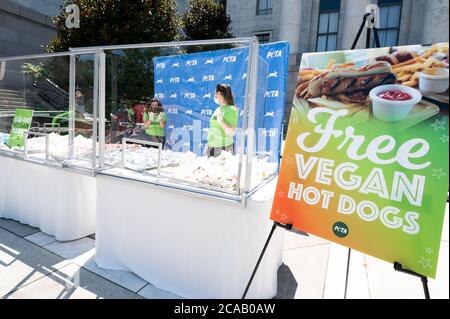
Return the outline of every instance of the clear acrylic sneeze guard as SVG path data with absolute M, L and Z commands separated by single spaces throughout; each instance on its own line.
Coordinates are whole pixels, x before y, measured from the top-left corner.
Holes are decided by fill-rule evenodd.
M 92 174 L 104 174 L 163 186 L 197 195 L 240 202 L 278 174 L 287 69 L 288 44 L 283 42 L 259 46 L 256 38 L 230 39 L 79 48 L 74 48 L 69 52 L 0 59 L 0 155 Z M 230 85 L 237 110 L 237 126 L 230 130 L 234 145 L 215 157 L 207 157 L 210 119 L 217 115 L 218 106 L 214 100 L 216 86 L 221 83 Z M 24 145 L 10 147 L 8 140 L 16 109 L 33 110 L 31 127 L 24 130 Z M 165 122 L 163 138 L 155 140 L 145 123 L 149 120 L 149 108 L 152 97 L 161 101 L 162 112 L 158 113 Z
M 95 68 L 94 63 L 95 57 L 94 53 L 76 54 L 65 53 L 35 55 L 35 56 L 0 59 L 0 154 L 55 167 L 64 167 L 93 174 L 96 166 L 95 156 L 97 145 L 97 96 L 95 92 Z M 23 111 L 31 117 L 31 123 L 27 123 L 12 130 L 13 124 L 19 118 L 15 113 Z M 10 134 L 20 136 L 23 141 L 14 141 Z

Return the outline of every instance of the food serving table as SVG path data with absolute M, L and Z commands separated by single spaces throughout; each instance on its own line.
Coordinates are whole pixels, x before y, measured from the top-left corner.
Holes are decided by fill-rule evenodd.
M 87 174 L 33 162 L 0 154 L 0 217 L 15 220 L 28 225 L 39 228 L 44 233 L 54 236 L 58 241 L 66 241 L 78 239 L 95 233 L 95 219 L 96 185 L 95 178 Z
M 241 298 L 254 267 L 272 226 L 269 216 L 276 183 L 275 179 L 265 185 L 248 198 L 246 205 L 229 203 L 222 200 L 200 197 L 144 182 L 129 179 L 132 172 L 126 172 L 123 179 L 116 176 L 97 174 L 97 212 L 96 261 L 99 267 L 110 269 L 131 271 L 157 287 L 185 298 Z M 275 232 L 247 295 L 248 298 L 273 298 L 277 291 L 277 271 L 282 262 L 283 232 L 279 230 Z

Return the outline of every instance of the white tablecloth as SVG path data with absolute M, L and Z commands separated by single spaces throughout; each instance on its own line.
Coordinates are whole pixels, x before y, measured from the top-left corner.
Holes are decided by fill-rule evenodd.
M 0 217 L 16 220 L 31 226 L 40 228 L 44 233 L 55 236 L 56 240 L 63 241 L 74 240 L 95 233 L 96 182 L 94 177 L 64 170 L 0 156 Z
M 273 224 L 269 219 L 269 215 L 276 183 L 271 182 L 252 196 L 246 207 L 238 206 L 214 200 L 199 198 L 143 183 L 107 176 L 97 175 L 97 208 L 96 261 L 99 267 L 111 269 L 132 271 L 158 288 L 162 289 L 186 298 L 241 298 L 253 269 Z M 277 291 L 277 271 L 282 262 L 283 230 L 278 228 L 274 234 L 247 296 L 249 298 L 273 298 Z

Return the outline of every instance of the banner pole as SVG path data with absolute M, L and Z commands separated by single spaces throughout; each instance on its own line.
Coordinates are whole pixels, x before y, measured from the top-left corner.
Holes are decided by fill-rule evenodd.
M 348 284 L 349 270 L 350 264 L 351 252 L 351 248 L 349 248 L 348 251 L 347 265 L 346 274 L 345 284 L 344 299 L 346 299 L 347 293 Z
M 363 16 L 363 20 L 358 31 L 353 43 L 352 42 L 351 50 L 355 49 L 356 46 L 362 32 L 366 21 L 366 19 L 370 14 L 371 13 L 367 13 Z
M 267 247 L 275 230 L 277 226 L 290 230 L 293 226 L 290 224 L 285 225 L 275 222 L 274 223 L 268 237 L 259 257 L 257 262 L 254 268 L 251 276 L 248 282 L 244 292 L 241 299 L 245 299 L 254 277 L 258 269 Z
M 427 277 L 412 271 L 408 269 L 403 268 L 403 267 L 400 263 L 396 262 L 394 262 L 394 269 L 397 271 L 405 273 L 410 275 L 415 276 L 420 278 L 422 283 L 425 297 L 425 299 L 430 299 L 430 296 L 428 286 L 428 279 Z
M 371 31 L 371 29 L 369 28 L 367 28 L 366 44 L 366 49 L 369 49 L 370 47 Z

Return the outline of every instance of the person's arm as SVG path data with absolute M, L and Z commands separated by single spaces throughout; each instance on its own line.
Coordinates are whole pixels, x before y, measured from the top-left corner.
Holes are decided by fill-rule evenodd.
M 144 127 L 145 129 L 152 123 L 154 116 L 152 112 L 148 113 L 144 113 L 143 117 L 144 123 Z M 147 121 L 146 119 L 147 116 Z
M 164 113 L 162 111 L 158 117 L 159 123 L 161 128 L 164 128 L 166 123 L 167 119 Z
M 236 131 L 236 127 L 232 126 L 225 122 L 224 117 L 223 119 L 224 115 L 222 112 L 220 112 L 217 117 L 217 119 L 220 125 L 223 129 L 226 134 L 233 137 Z

